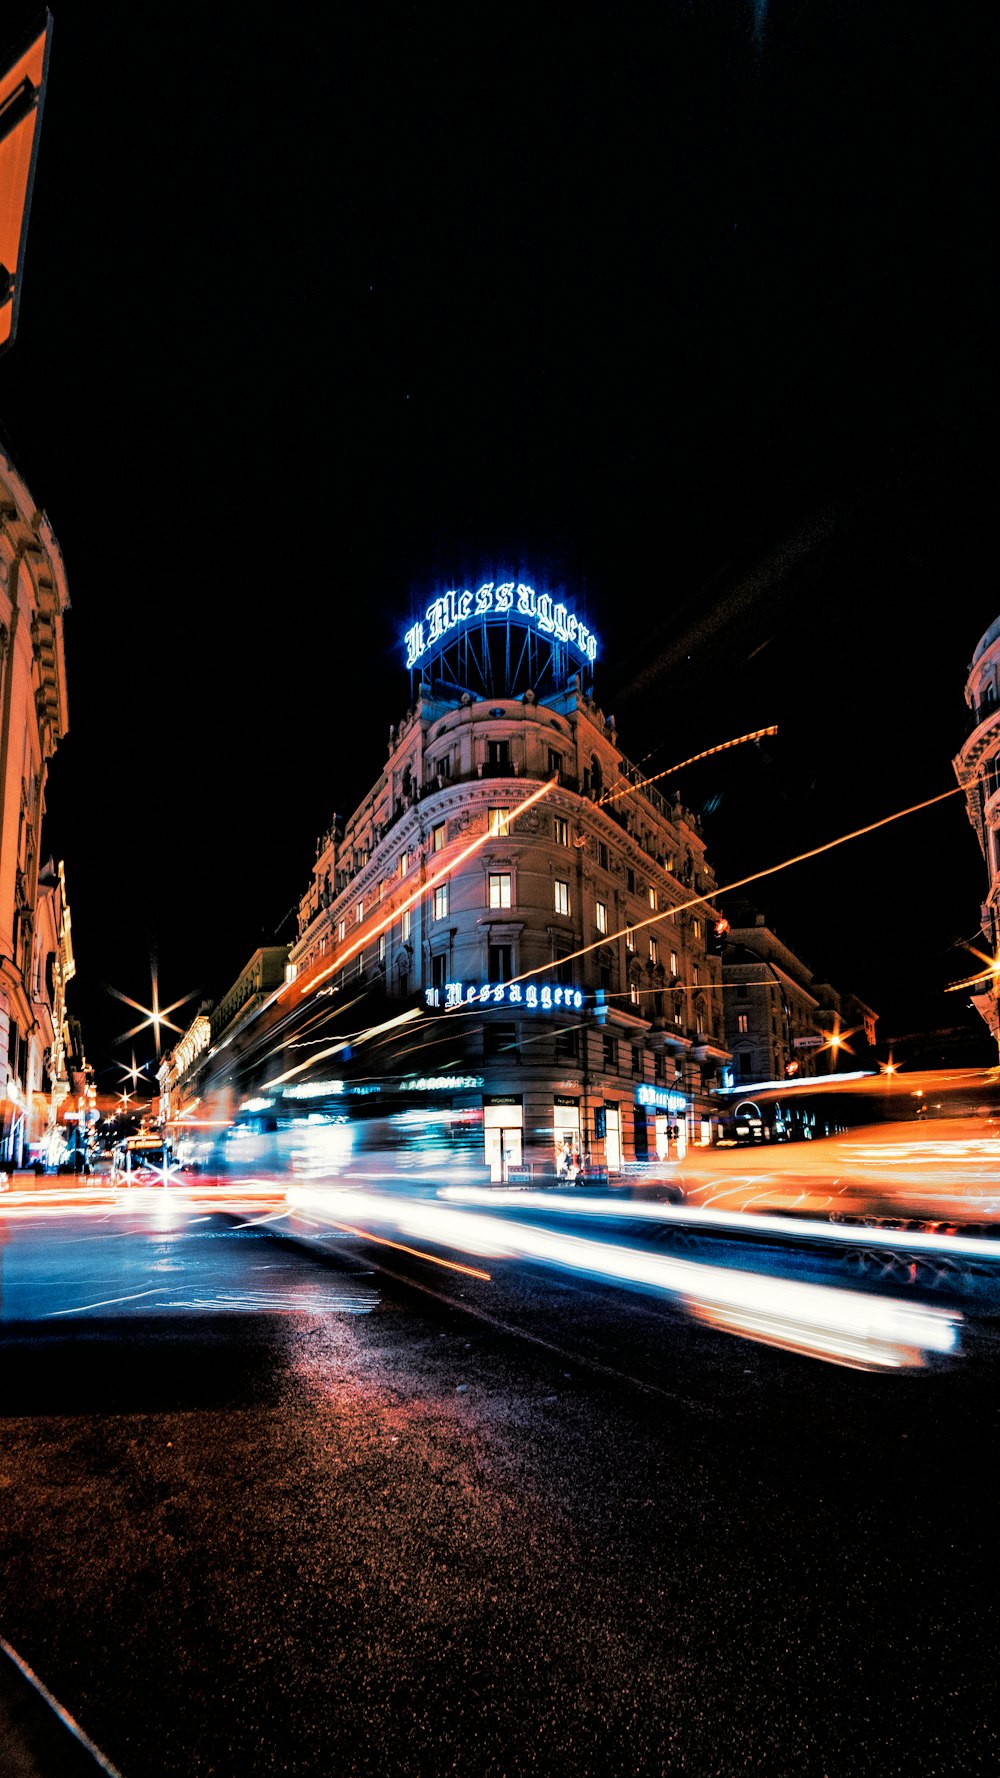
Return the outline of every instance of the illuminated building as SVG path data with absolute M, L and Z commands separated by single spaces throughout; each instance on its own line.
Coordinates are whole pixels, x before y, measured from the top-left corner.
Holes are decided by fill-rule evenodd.
M 839 993 L 829 982 L 819 981 L 747 899 L 726 897 L 724 909 L 728 924 L 721 944 L 725 1037 L 732 1056 L 732 1083 L 735 1088 L 761 1083 L 808 1078 L 838 1072 L 838 1067 L 871 1068 L 877 1014 L 854 994 Z
M 729 1058 L 723 1037 L 719 961 L 705 947 L 715 883 L 697 817 L 642 778 L 620 750 L 615 723 L 593 699 L 597 635 L 563 599 L 513 580 L 437 596 L 405 634 L 411 701 L 400 724 L 390 729 L 385 764 L 359 806 L 320 837 L 289 960 L 303 1004 L 376 996 L 387 1019 L 403 1008 L 420 1008 L 420 1022 L 351 1064 L 385 1103 L 401 1104 L 422 1079 L 424 1099 L 482 1117 L 482 1159 L 494 1177 L 549 1173 L 582 1161 L 617 1174 L 633 1165 L 676 1158 L 688 1143 L 713 1139 L 712 1089 Z
M 979 975 L 971 981 L 971 999 L 995 1040 L 1000 1036 L 998 997 L 1000 942 L 1000 617 L 984 632 L 975 649 L 963 692 L 972 717 L 972 727 L 952 765 L 965 796 L 968 816 L 987 866 L 988 892 L 980 910 L 980 923 L 985 942 Z
M 39 926 L 41 839 L 48 765 L 67 727 L 63 621 L 69 602 L 63 557 L 49 522 L 7 458 L 0 451 L 0 1115 L 0 1165 L 22 1165 L 31 1142 L 40 1138 L 48 1126 L 47 1065 L 51 1065 L 55 1020 L 63 1021 L 56 1004 L 55 956 L 61 954 L 60 916 L 51 909 Z

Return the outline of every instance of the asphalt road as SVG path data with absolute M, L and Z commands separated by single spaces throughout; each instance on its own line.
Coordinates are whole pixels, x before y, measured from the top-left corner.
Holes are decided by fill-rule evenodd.
M 994 1361 L 979 1354 L 944 1370 L 889 1376 L 841 1369 L 697 1326 L 660 1298 L 527 1262 L 472 1259 L 463 1273 L 342 1232 L 325 1233 L 320 1254 L 204 1209 L 150 1223 L 132 1210 L 106 1218 L 8 1222 L 0 1266 L 0 1631 L 125 1778 L 324 1778 L 349 1774 L 796 1774 L 796 1778 L 996 1772 L 1000 1757 L 994 1700 L 997 1645 L 992 1557 L 999 1412 Z

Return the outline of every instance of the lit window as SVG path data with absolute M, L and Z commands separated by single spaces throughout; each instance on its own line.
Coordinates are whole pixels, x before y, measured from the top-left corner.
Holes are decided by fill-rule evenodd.
M 386 955 L 386 936 L 384 933 L 379 936 L 378 943 L 378 958 L 380 962 L 384 962 Z
M 409 856 L 408 851 L 404 851 L 399 855 L 398 866 L 398 874 L 400 878 L 404 878 L 407 873 L 409 865 Z
M 489 825 L 488 830 L 491 836 L 506 837 L 509 832 L 509 821 L 510 811 L 509 807 L 490 807 L 489 812 Z
M 748 1014 L 744 1012 L 737 1013 L 737 1032 L 742 1035 L 748 1033 Z
M 654 886 L 648 887 L 648 899 L 650 908 L 655 911 L 657 908 L 657 892 Z
M 488 878 L 489 898 L 489 908 L 509 908 L 512 904 L 512 875 L 508 872 L 501 873 L 490 873 Z
M 599 900 L 596 904 L 596 926 L 599 933 L 606 934 L 608 929 L 607 905 Z
M 411 910 L 408 909 L 403 912 L 401 919 L 401 937 L 404 942 L 409 940 L 411 932 Z
M 568 882 L 556 879 L 554 883 L 554 906 L 557 913 L 564 915 L 569 915 L 570 909 L 569 886 Z
M 633 1005 L 638 1005 L 640 999 L 638 986 L 634 981 L 630 983 L 630 1000 Z
M 346 918 L 340 918 L 337 924 L 337 936 L 338 942 L 343 942 L 346 938 Z
M 568 821 L 560 817 L 554 817 L 554 835 L 555 843 L 561 846 L 569 846 L 569 836 Z
M 696 988 L 699 984 L 699 970 L 697 965 L 692 966 L 692 982 Z
M 677 962 L 678 964 L 677 952 L 671 949 L 670 956 L 670 971 L 672 976 L 677 976 L 678 972 Z
M 702 937 L 702 922 L 699 916 L 692 916 L 692 929 L 694 938 L 699 941 Z
M 446 823 L 443 822 L 434 826 L 431 831 L 432 843 L 432 850 L 435 852 L 443 850 L 446 842 Z
M 440 884 L 433 891 L 433 915 L 436 920 L 446 917 L 448 913 L 448 884 Z
M 364 903 L 363 899 L 359 899 L 356 905 L 356 919 L 358 923 L 362 923 L 364 916 Z
M 635 950 L 635 933 L 632 925 L 626 923 L 625 930 L 625 941 L 627 950 Z
M 649 959 L 652 965 L 658 964 L 659 959 L 658 944 L 658 940 L 655 936 L 649 938 Z

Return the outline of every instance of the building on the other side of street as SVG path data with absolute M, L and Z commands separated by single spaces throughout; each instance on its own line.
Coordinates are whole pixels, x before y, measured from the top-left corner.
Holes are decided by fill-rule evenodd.
M 79 1106 L 71 1103 L 71 1067 L 75 1061 L 75 1040 L 71 1032 L 66 1001 L 66 989 L 75 973 L 71 918 L 66 889 L 64 862 L 50 859 L 40 872 L 32 979 L 32 1001 L 44 1049 L 46 1090 L 36 1094 L 28 1140 L 30 1154 L 50 1169 L 63 1163 L 68 1145 L 66 1125 L 67 1117 L 75 1113 L 79 1132 Z
M 986 1024 L 993 1039 L 1000 1041 L 1000 968 L 996 967 L 1000 952 L 1000 618 L 996 619 L 979 639 L 970 664 L 964 690 L 965 701 L 971 713 L 972 726 L 952 764 L 958 782 L 964 791 L 968 816 L 986 863 L 988 890 L 978 914 L 984 941 L 981 953 L 970 956 L 971 1000 Z
M 411 702 L 389 734 L 386 762 L 358 807 L 320 836 L 281 987 L 211 1018 L 211 1044 L 181 1072 L 170 1093 L 171 1117 L 186 1116 L 194 1147 L 198 1122 L 229 1136 L 201 1144 L 210 1161 L 297 1148 L 298 1165 L 325 1123 L 328 1154 L 370 1143 L 422 1167 L 436 1154 L 461 1152 L 477 1174 L 495 1181 L 655 1170 L 718 1133 L 717 1086 L 730 1059 L 723 1038 L 719 962 L 706 947 L 716 885 L 698 818 L 630 765 L 592 691 L 596 637 L 562 601 L 511 580 L 437 598 L 405 637 Z
M 718 961 L 707 953 L 707 932 L 716 886 L 698 818 L 643 777 L 621 751 L 615 724 L 592 695 L 596 638 L 563 603 L 509 581 L 437 599 L 407 636 L 412 698 L 402 722 L 390 730 L 386 764 L 359 806 L 321 836 L 290 959 L 301 993 L 347 996 L 376 988 L 387 1016 L 419 1007 L 421 1028 L 382 1045 L 379 1076 L 360 1050 L 354 1065 L 388 1106 L 414 1105 L 422 1077 L 426 1107 L 481 1119 L 481 1159 L 493 1179 L 591 1170 L 617 1173 L 674 1159 L 691 1143 L 710 1143 L 717 1115 L 712 1093 L 728 1060 L 722 1025 Z M 448 1074 L 466 1083 L 449 1092 Z
M 157 1121 L 170 1132 L 179 1160 L 202 1160 L 209 1150 L 217 1160 L 219 1152 L 246 1134 L 239 1117 L 241 1102 L 246 1096 L 239 1059 L 245 1046 L 253 1049 L 257 1020 L 284 981 L 290 945 L 259 946 L 217 1002 L 205 1001 L 177 1044 L 163 1057 L 157 1070 L 158 1094 Z
M 766 917 L 745 898 L 724 897 L 725 930 L 715 941 L 721 954 L 725 1038 L 732 1055 L 732 1086 L 737 1090 L 767 1083 L 808 1079 L 845 1070 L 874 1070 L 876 1012 L 852 992 L 844 992 L 814 977 L 813 973 L 768 924 Z
M 27 1158 L 37 1094 L 46 1095 L 51 1046 L 49 1031 L 55 1010 L 50 1004 L 39 1017 L 48 988 L 37 932 L 46 779 L 49 763 L 68 726 L 63 622 L 69 603 L 64 560 L 51 526 L 10 461 L 0 451 L 0 1166 L 21 1166 Z

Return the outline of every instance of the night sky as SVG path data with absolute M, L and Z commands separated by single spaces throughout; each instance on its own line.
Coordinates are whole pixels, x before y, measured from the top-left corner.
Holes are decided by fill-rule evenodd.
M 78 969 L 70 1003 L 98 1069 L 144 1042 L 111 1043 L 138 1019 L 107 987 L 147 1004 L 154 961 L 164 1005 L 190 992 L 180 1022 L 228 987 L 256 945 L 290 938 L 320 832 L 367 791 L 408 701 L 401 632 L 437 589 L 510 573 L 563 591 L 600 637 L 595 688 L 627 754 L 656 772 L 760 725 L 779 733 L 664 780 L 703 816 L 720 883 L 733 881 L 955 787 L 950 763 L 967 729 L 962 686 L 976 641 L 998 612 L 991 528 L 995 384 L 991 60 L 983 27 L 938 7 L 717 0 L 650 8 L 286 6 L 261 15 L 182 4 L 165 9 L 57 1 L 16 342 L 0 362 L 0 439 L 54 525 L 68 565 L 69 732 L 50 769 L 46 851 L 65 860 Z M 959 794 L 748 890 L 810 967 L 873 1004 L 882 1042 L 929 1025 L 986 1029 L 947 983 L 968 974 L 986 873 Z M 38 14 L 4 12 L 12 51 Z

